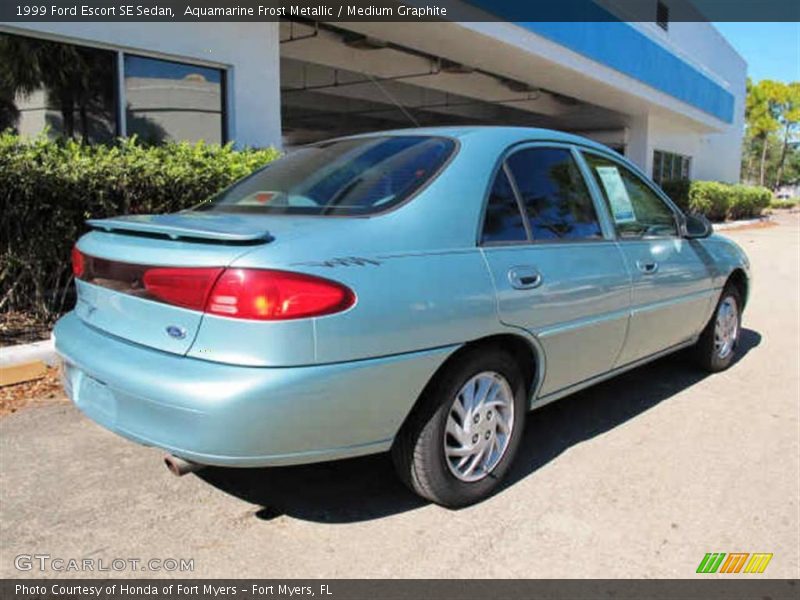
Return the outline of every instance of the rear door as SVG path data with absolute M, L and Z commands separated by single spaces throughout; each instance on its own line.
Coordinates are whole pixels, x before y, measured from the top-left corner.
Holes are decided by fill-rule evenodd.
M 568 146 L 553 144 L 530 144 L 512 150 L 498 170 L 487 203 L 480 242 L 496 287 L 499 316 L 504 323 L 526 329 L 539 339 L 546 356 L 545 377 L 539 396 L 544 396 L 611 370 L 623 345 L 629 313 L 630 279 L 620 252 L 587 186 L 577 152 Z
M 712 300 L 712 267 L 710 261 L 704 261 L 698 245 L 681 237 L 677 211 L 651 187 L 646 180 L 624 165 L 608 156 L 585 150 L 583 154 L 597 188 L 610 212 L 618 242 L 632 276 L 632 302 L 630 327 L 625 346 L 617 364 L 621 366 L 687 341 L 699 332 L 708 316 L 709 304 Z

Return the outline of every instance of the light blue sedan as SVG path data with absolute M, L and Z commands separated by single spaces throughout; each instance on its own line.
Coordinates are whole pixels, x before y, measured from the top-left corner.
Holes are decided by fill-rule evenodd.
M 92 231 L 79 239 L 72 256 L 79 297 L 75 310 L 58 321 L 55 334 L 69 397 L 91 419 L 131 440 L 165 449 L 172 469 L 180 474 L 204 465 L 247 467 L 309 463 L 391 450 L 400 477 L 422 497 L 453 508 L 483 499 L 495 489 L 515 457 L 528 411 L 681 348 L 692 347 L 700 365 L 713 372 L 727 368 L 734 358 L 750 279 L 748 258 L 732 241 L 713 235 L 707 220 L 685 215 L 631 163 L 605 147 L 576 136 L 537 129 L 462 127 L 406 130 L 342 138 L 305 147 L 240 181 L 192 210 L 167 215 L 139 215 L 89 221 Z

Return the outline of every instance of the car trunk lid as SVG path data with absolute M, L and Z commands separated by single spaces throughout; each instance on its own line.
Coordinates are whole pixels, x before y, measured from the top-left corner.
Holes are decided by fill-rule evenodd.
M 116 337 L 171 353 L 186 354 L 192 345 L 203 317 L 202 306 L 189 307 L 167 303 L 152 293 L 154 288 L 145 284 L 146 273 L 164 274 L 163 268 L 177 268 L 190 290 L 194 285 L 197 299 L 202 295 L 202 285 L 211 286 L 219 273 L 236 259 L 256 247 L 271 243 L 274 239 L 262 222 L 235 215 L 214 215 L 178 213 L 173 215 L 139 215 L 87 221 L 93 230 L 81 239 L 76 248 L 84 257 L 86 273 L 77 280 L 78 300 L 75 313 L 85 322 Z

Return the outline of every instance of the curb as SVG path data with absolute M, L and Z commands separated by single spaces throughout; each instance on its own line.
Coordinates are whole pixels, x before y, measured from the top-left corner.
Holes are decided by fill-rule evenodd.
M 50 339 L 38 342 L 0 348 L 0 368 L 10 367 L 19 364 L 40 360 L 50 366 L 56 366 L 58 360 L 54 344 L 54 339 L 51 337 Z
M 0 387 L 6 386 L 42 378 L 47 373 L 47 366 L 55 367 L 58 363 L 58 358 L 55 347 L 55 341 L 51 333 L 50 339 L 17 346 L 7 346 L 0 349 Z
M 47 371 L 47 366 L 55 367 L 58 363 L 58 359 L 54 345 L 54 340 L 52 336 L 49 340 L 14 346 L 0 348 L 0 387 L 31 381 L 44 377 Z
M 761 217 L 752 219 L 732 221 L 718 224 L 714 223 L 713 226 L 714 231 L 721 231 L 740 228 L 741 227 L 768 222 L 772 220 L 770 217 Z

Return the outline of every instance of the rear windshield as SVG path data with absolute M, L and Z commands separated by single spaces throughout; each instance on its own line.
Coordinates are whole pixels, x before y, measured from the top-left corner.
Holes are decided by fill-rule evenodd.
M 453 152 L 456 144 L 450 139 L 426 136 L 386 136 L 343 139 L 308 146 L 291 153 L 226 189 L 195 210 L 273 214 L 348 215 L 363 215 L 382 211 L 403 201 L 433 177 Z

